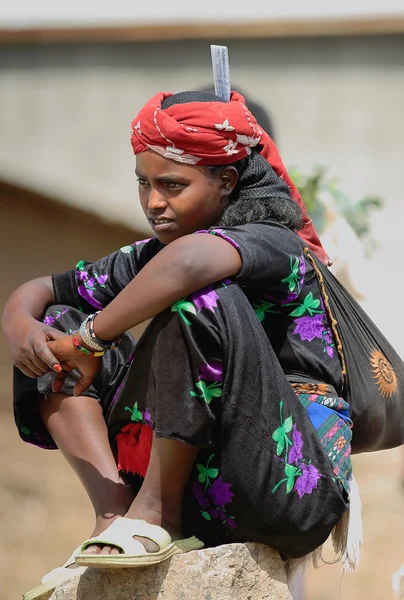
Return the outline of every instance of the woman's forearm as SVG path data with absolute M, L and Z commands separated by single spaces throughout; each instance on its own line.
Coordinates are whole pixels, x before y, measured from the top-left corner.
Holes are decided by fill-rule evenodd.
M 100 339 L 113 340 L 132 327 L 156 315 L 169 307 L 176 301 L 185 296 L 221 279 L 235 275 L 241 270 L 241 259 L 237 250 L 229 243 L 221 238 L 209 234 L 187 235 L 171 243 L 158 253 L 96 318 L 94 325 L 95 333 Z
M 39 319 L 43 314 L 48 305 L 55 302 L 55 299 L 51 276 L 34 279 L 28 282 L 19 287 L 12 295 L 8 301 L 3 312 L 2 323 L 3 331 L 7 334 L 10 329 L 16 322 L 20 323 L 25 319 Z

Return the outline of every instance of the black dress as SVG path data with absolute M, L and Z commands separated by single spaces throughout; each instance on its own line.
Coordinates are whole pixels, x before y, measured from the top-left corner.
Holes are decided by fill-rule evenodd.
M 106 352 L 98 378 L 85 394 L 93 397 L 101 403 L 119 469 L 134 486 L 139 486 L 147 469 L 153 430 L 159 436 L 197 445 L 200 449 L 183 502 L 184 535 L 196 535 L 208 545 L 250 540 L 270 545 L 287 557 L 300 557 L 322 544 L 347 508 L 351 465 L 350 456 L 351 424 L 348 405 L 341 397 L 341 365 L 315 272 L 305 257 L 299 237 L 282 225 L 269 221 L 225 229 L 211 228 L 208 233 L 221 236 L 239 250 L 243 266 L 237 279 L 221 281 L 175 303 L 172 307 L 154 318 L 137 344 L 127 333 L 117 351 Z M 79 262 L 75 270 L 52 276 L 57 304 L 47 310 L 44 321 L 68 333 L 76 330 L 85 315 L 103 308 L 135 277 L 137 272 L 164 246 L 155 238 L 129 246 L 93 263 Z M 15 368 L 15 418 L 23 440 L 49 449 L 57 447 L 38 416 L 37 395 L 50 392 L 52 374 L 30 380 Z M 74 376 L 65 381 L 63 392 L 71 394 Z

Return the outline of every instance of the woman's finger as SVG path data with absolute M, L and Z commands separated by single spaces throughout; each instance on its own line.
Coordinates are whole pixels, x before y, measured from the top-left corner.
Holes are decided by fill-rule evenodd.
M 58 359 L 54 355 L 48 347 L 46 343 L 45 343 L 39 347 L 34 349 L 35 354 L 47 365 L 53 370 L 57 372 L 61 372 L 62 368 Z
M 74 395 L 76 396 L 80 396 L 92 383 L 94 381 L 95 375 L 85 374 L 81 374 L 81 376 L 77 383 L 75 384 L 74 391 Z
M 50 368 L 39 356 L 35 355 L 31 358 L 31 362 L 39 369 L 40 369 L 42 375 L 43 373 L 49 372 Z
M 60 392 L 64 384 L 64 381 L 66 377 L 67 377 L 69 373 L 65 371 L 60 371 L 62 372 L 57 373 L 52 383 L 52 390 L 55 394 L 56 393 Z
M 38 376 L 34 371 L 25 364 L 21 363 L 15 363 L 15 366 L 25 375 L 30 378 L 37 378 Z

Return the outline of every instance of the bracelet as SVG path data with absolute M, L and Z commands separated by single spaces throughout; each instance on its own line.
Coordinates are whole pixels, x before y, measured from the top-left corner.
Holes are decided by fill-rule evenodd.
M 80 345 L 78 338 L 74 335 L 73 338 L 73 344 L 76 349 L 87 355 L 90 355 L 96 357 L 100 357 L 104 355 L 106 351 L 91 351 L 84 347 Z
M 107 350 L 103 346 L 93 339 L 90 333 L 88 326 L 88 322 L 92 314 L 82 322 L 78 332 L 83 342 L 90 348 L 95 351 L 102 351 Z
M 114 340 L 110 341 L 100 340 L 96 335 L 94 331 L 94 323 L 95 317 L 102 311 L 98 311 L 90 316 L 86 319 L 86 327 L 87 327 L 93 343 L 91 346 L 96 345 L 100 347 L 104 350 L 112 350 L 116 348 L 121 342 L 121 336 L 120 336 Z

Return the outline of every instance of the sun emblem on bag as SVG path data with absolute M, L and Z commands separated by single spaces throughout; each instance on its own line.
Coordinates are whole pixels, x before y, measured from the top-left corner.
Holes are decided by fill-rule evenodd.
M 397 377 L 394 368 L 384 355 L 377 349 L 373 349 L 370 356 L 370 363 L 374 375 L 372 376 L 376 379 L 380 394 L 385 398 L 392 396 L 396 392 L 397 386 Z

